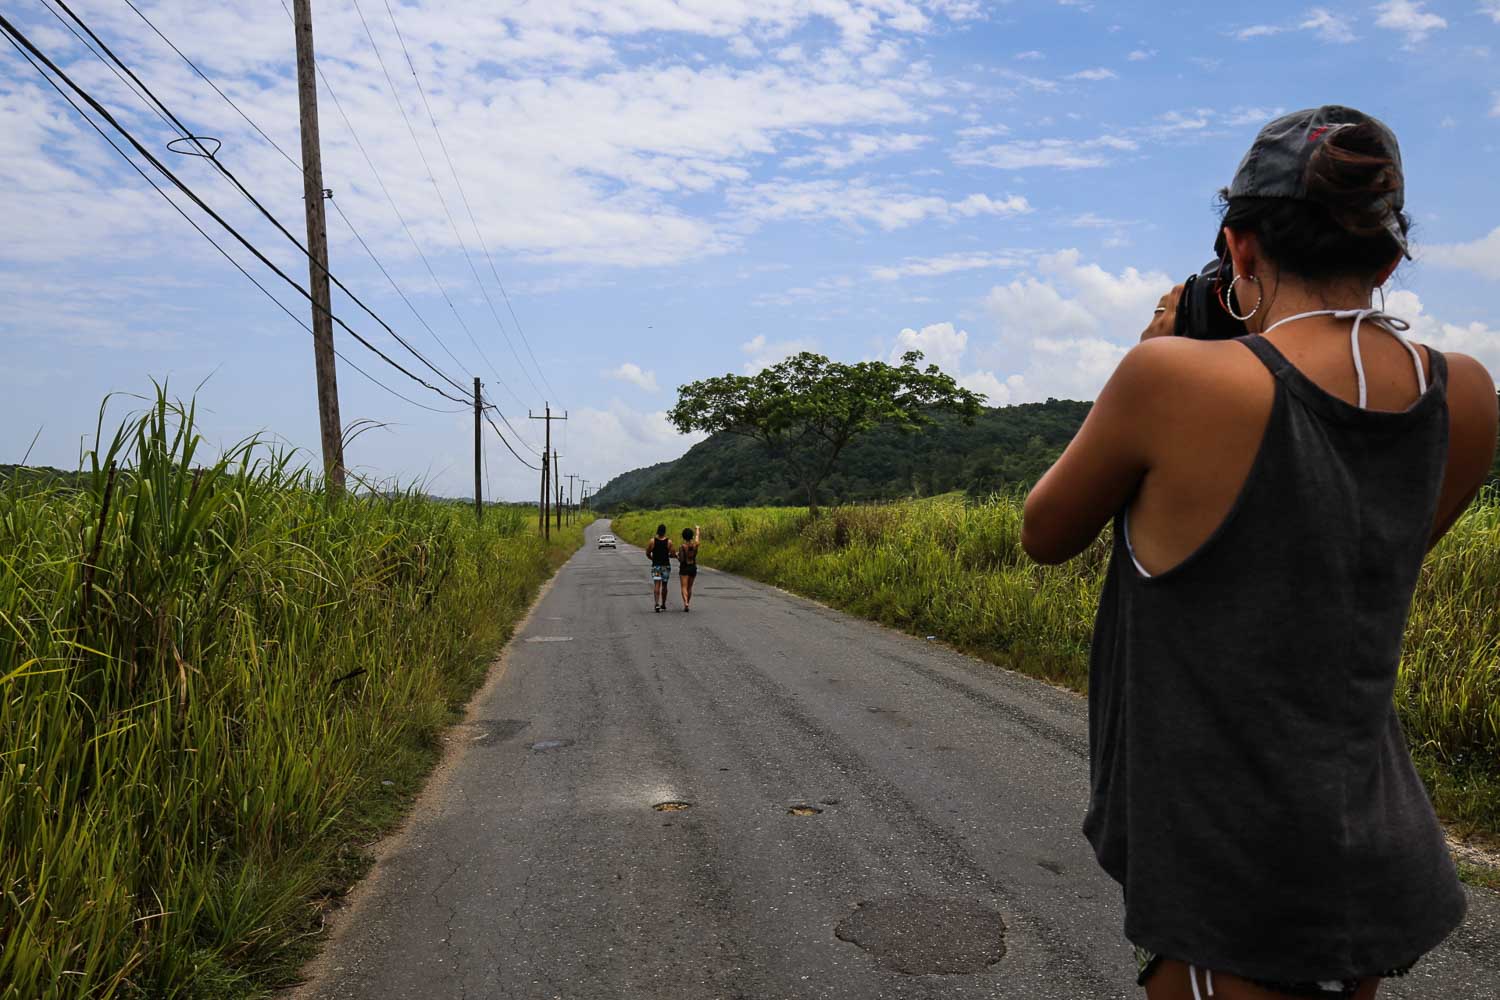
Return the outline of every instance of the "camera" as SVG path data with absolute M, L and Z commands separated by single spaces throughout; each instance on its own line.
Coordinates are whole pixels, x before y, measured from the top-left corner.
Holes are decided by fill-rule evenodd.
M 1232 264 L 1226 255 L 1208 263 L 1202 270 L 1186 279 L 1175 317 L 1174 335 L 1207 340 L 1220 340 L 1240 337 L 1248 332 L 1243 322 L 1234 318 L 1229 307 L 1233 303 L 1237 312 L 1238 306 L 1230 289 L 1234 278 Z

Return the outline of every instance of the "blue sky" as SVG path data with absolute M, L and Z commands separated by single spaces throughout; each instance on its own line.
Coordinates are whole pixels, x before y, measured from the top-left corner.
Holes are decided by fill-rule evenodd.
M 1259 126 L 1280 111 L 1343 102 L 1384 118 L 1402 141 L 1418 259 L 1397 275 L 1389 301 L 1430 345 L 1473 354 L 1500 372 L 1500 219 L 1492 184 L 1500 141 L 1500 0 L 1260 5 L 1245 14 L 1182 3 L 1090 3 L 1077 0 L 598 0 L 393 2 L 394 13 L 464 188 L 455 185 L 381 0 L 359 2 L 398 93 L 393 98 L 353 0 L 316 0 L 319 60 L 391 197 L 389 202 L 325 89 L 321 96 L 326 186 L 415 307 L 409 310 L 337 216 L 330 216 L 331 269 L 437 365 L 466 385 L 475 375 L 533 448 L 540 428 L 523 418 L 547 400 L 571 415 L 558 436 L 563 469 L 596 481 L 680 453 L 689 445 L 663 418 L 680 383 L 725 371 L 749 371 L 805 347 L 844 359 L 890 357 L 914 346 L 995 403 L 1093 395 L 1144 325 L 1159 294 L 1211 255 L 1214 199 Z M 17 461 L 36 436 L 31 461 L 71 467 L 107 392 L 148 393 L 153 376 L 198 397 L 211 442 L 257 434 L 317 449 L 310 338 L 226 263 L 7 47 L 0 55 L 0 338 L 0 461 Z M 280 4 L 147 2 L 141 8 L 287 151 L 298 153 L 291 28 Z M 224 139 L 221 158 L 293 231 L 302 232 L 300 175 L 117 0 L 85 0 L 73 6 L 194 130 Z M 384 422 L 349 449 L 349 464 L 374 479 L 426 480 L 434 491 L 463 495 L 472 481 L 472 415 L 414 408 L 340 366 L 342 415 Z M 16 0 L 6 14 L 158 152 L 172 136 L 37 0 Z M 169 165 L 300 281 L 306 261 L 202 162 L 160 152 Z M 535 477 L 486 434 L 490 496 L 533 497 Z M 428 404 L 460 409 L 389 370 L 340 331 L 338 346 L 366 372 Z M 401 350 L 342 296 L 334 310 L 383 349 Z M 300 316 L 296 294 L 237 253 Z M 479 246 L 482 238 L 510 297 L 522 339 Z M 393 200 L 433 270 L 431 274 L 398 224 Z

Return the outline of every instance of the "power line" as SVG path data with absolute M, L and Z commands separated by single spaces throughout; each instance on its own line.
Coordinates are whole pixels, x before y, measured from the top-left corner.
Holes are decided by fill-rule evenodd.
M 532 464 L 520 456 L 511 446 L 508 441 L 485 411 L 485 418 L 497 435 L 516 459 L 534 471 L 541 471 L 540 467 Z
M 463 386 L 434 365 L 399 334 L 324 265 L 312 257 L 306 246 L 277 219 L 245 186 L 234 173 L 221 163 L 155 94 L 63 0 L 52 0 L 79 25 L 109 58 L 125 72 L 169 119 L 182 136 L 197 145 L 202 155 L 279 231 L 290 241 L 352 301 L 373 319 L 414 357 L 436 375 L 460 392 L 465 392 Z M 167 171 L 127 133 L 127 138 L 162 171 Z M 100 106 L 99 110 L 116 128 L 120 128 Z M 53 69 L 71 86 L 76 87 L 60 70 Z M 92 104 L 97 103 L 85 94 L 85 99 Z
M 446 160 L 490 269 L 501 292 L 517 331 L 538 374 L 554 399 L 558 397 L 538 362 L 513 307 L 486 243 L 437 122 L 396 20 L 389 0 L 384 0 L 388 15 L 442 151 Z M 521 364 L 519 355 L 516 360 Z
M 294 158 L 241 109 L 227 94 L 162 32 L 132 0 L 123 0 L 152 31 L 156 34 L 200 77 L 244 119 L 247 123 L 294 167 L 301 173 L 303 165 Z
M 14 39 L 7 36 L 7 40 L 84 120 L 180 215 L 220 254 L 273 303 L 309 334 L 313 331 L 307 322 L 294 313 L 253 275 L 189 215 L 104 131 L 86 113 L 35 61 Z M 417 407 L 439 413 L 452 413 L 461 411 L 435 408 L 411 399 L 388 386 L 362 369 L 341 352 L 336 351 L 339 357 L 359 374 L 394 396 Z
M 354 5 L 392 94 L 393 99 L 413 141 L 430 181 L 482 295 L 508 347 L 516 358 L 518 366 L 539 396 L 543 395 L 518 355 L 480 277 L 467 246 L 457 226 L 450 209 L 404 107 L 388 69 L 358 0 L 353 0 Z M 494 372 L 493 364 L 480 348 L 481 356 Z
M 294 158 L 263 129 L 205 72 L 172 41 L 132 0 L 124 0 L 127 4 L 148 27 L 160 38 L 242 118 L 245 122 L 280 154 L 288 163 L 300 172 L 303 166 Z M 413 315 L 455 364 L 464 367 L 463 363 L 451 352 L 432 326 L 417 308 L 336 200 L 330 199 L 336 212 L 360 245 Z M 318 73 L 360 149 L 369 162 L 369 157 L 322 70 L 318 66 Z M 397 210 L 398 218 L 415 245 L 415 240 L 405 222 Z M 283 1 L 282 6 L 291 19 L 291 13 Z M 450 378 L 449 384 L 458 387 L 456 382 Z M 377 172 L 377 180 L 384 186 Z M 422 250 L 417 246 L 419 256 Z
M 434 284 L 469 341 L 488 365 L 488 359 L 438 276 L 395 201 L 354 125 L 326 74 L 315 60 L 315 68 L 334 105 L 412 246 L 422 261 Z M 496 381 L 521 405 L 526 405 L 505 380 L 489 365 Z M 457 365 L 464 366 L 429 325 L 429 331 L 440 346 Z M 521 437 L 520 442 L 536 455 L 537 449 Z M 285 1 L 281 0 L 284 11 L 291 20 L 292 14 Z
M 121 125 L 99 101 L 77 84 L 4 15 L 0 13 L 0 27 L 17 47 L 35 58 L 27 60 L 36 68 L 37 59 L 130 144 L 142 157 L 263 264 L 310 302 L 314 302 L 310 292 L 275 264 L 158 159 L 131 133 Z M 360 343 L 410 379 L 455 402 L 468 401 L 451 395 L 414 374 L 366 339 L 330 310 L 323 310 Z

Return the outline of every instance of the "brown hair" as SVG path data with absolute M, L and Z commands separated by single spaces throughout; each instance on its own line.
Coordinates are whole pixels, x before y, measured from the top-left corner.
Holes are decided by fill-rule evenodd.
M 1227 189 L 1220 194 L 1223 227 L 1255 233 L 1265 254 L 1284 271 L 1311 280 L 1375 276 L 1403 251 L 1384 225 L 1391 211 L 1390 196 L 1402 188 L 1400 166 L 1386 154 L 1375 125 L 1363 123 L 1336 128 L 1323 139 L 1308 163 L 1306 177 L 1307 199 L 1228 196 Z M 1395 213 L 1402 233 L 1409 232 L 1410 219 L 1403 211 Z

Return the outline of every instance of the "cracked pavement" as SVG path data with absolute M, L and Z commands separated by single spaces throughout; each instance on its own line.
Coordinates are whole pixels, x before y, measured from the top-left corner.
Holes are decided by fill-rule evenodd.
M 1087 794 L 1086 710 L 1074 695 L 731 575 L 701 569 L 691 615 L 682 613 L 675 579 L 670 613 L 652 614 L 647 565 L 641 550 L 595 551 L 591 538 L 609 525 L 599 521 L 528 618 L 451 740 L 456 748 L 429 784 L 403 830 L 384 844 L 376 868 L 335 919 L 333 935 L 294 1000 L 415 1000 L 421 998 L 548 1000 L 816 1000 L 1138 997 L 1117 887 L 1099 870 L 1079 829 Z M 1471 890 L 1468 922 L 1406 978 L 1386 983 L 1381 998 L 1500 997 L 1500 895 Z M 912 907 L 913 926 L 934 908 L 976 917 L 952 935 L 955 948 L 1000 959 L 962 974 L 907 974 L 896 967 L 943 968 L 944 934 L 901 941 L 901 907 Z M 867 951 L 835 933 L 863 902 L 889 914 L 900 962 Z M 672 799 L 692 803 L 686 811 L 658 812 L 652 806 Z M 1003 925 L 1003 948 L 983 937 Z M 792 816 L 799 804 L 822 812 Z

